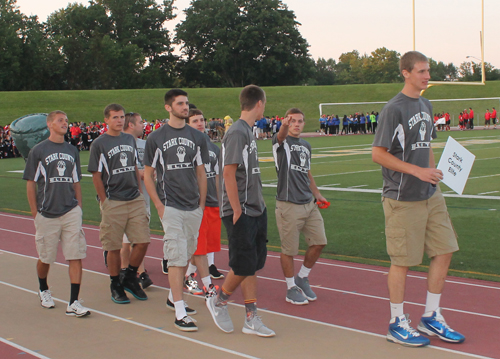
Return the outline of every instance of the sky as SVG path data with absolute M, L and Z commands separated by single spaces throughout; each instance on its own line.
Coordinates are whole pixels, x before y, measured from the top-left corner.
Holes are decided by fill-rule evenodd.
M 309 51 L 313 58 L 332 58 L 338 61 L 339 56 L 343 53 L 356 50 L 361 54 L 369 54 L 377 48 L 384 47 L 402 54 L 413 49 L 413 0 L 283 0 L 290 10 L 293 10 L 300 25 L 299 30 L 310 46 Z M 480 62 L 481 56 L 480 40 L 481 24 L 481 0 L 415 0 L 416 28 L 416 49 L 437 61 L 442 61 L 446 64 L 452 62 L 458 67 L 464 61 Z M 485 12 L 484 23 L 485 61 L 500 69 L 500 46 L 497 41 L 500 37 L 500 0 L 483 0 Z M 38 15 L 40 21 L 45 21 L 49 14 L 68 5 L 69 0 L 16 0 L 21 12 L 27 15 Z M 177 18 L 166 25 L 172 31 L 176 23 L 184 19 L 183 10 L 189 7 L 190 0 L 176 0 L 173 5 L 177 7 Z M 88 1 L 76 1 L 84 4 Z

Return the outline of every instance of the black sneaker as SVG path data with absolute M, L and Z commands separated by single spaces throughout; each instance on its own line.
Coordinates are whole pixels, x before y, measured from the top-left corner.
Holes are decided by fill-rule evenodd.
M 125 276 L 127 272 L 127 268 L 121 268 L 119 275 L 119 279 L 120 283 L 123 283 Z
M 143 290 L 139 284 L 139 280 L 132 272 L 128 272 L 125 276 L 123 280 L 122 285 L 126 291 L 127 291 L 133 295 L 136 299 L 141 300 L 147 300 L 148 298 L 146 294 Z
M 123 286 L 119 283 L 111 283 L 110 287 L 111 291 L 111 297 L 112 301 L 118 304 L 126 304 L 131 302 L 125 293 Z
M 179 330 L 188 332 L 197 331 L 198 329 L 193 318 L 186 316 L 180 320 L 175 319 L 175 325 Z
M 168 260 L 164 259 L 162 259 L 162 270 L 163 274 L 169 275 L 168 274 Z
M 213 264 L 209 267 L 209 271 L 211 278 L 216 279 L 223 279 L 224 277 L 224 275 L 220 272 L 218 271 L 217 267 Z
M 108 251 L 104 251 L 103 253 L 104 263 L 107 269 L 108 266 L 107 261 L 107 259 Z
M 145 289 L 152 285 L 153 283 L 146 271 L 139 275 L 139 281 L 142 286 L 143 289 Z
M 187 301 L 184 301 L 185 309 L 187 314 L 189 315 L 193 315 L 197 314 L 197 312 L 196 310 L 189 307 L 188 306 L 186 302 Z M 167 298 L 166 307 L 169 309 L 173 311 L 175 311 L 175 307 L 173 303 L 168 299 Z

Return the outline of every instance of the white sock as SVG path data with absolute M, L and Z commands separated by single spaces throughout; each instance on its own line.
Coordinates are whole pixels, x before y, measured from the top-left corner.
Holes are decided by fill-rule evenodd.
M 208 266 L 214 265 L 214 252 L 212 252 L 207 254 Z
M 285 277 L 286 282 L 287 286 L 287 289 L 290 289 L 296 285 L 295 282 L 294 277 L 289 278 Z
M 175 310 L 175 312 L 177 320 L 180 320 L 186 316 L 187 316 L 187 314 L 185 308 L 184 302 L 183 300 L 179 300 L 181 301 L 174 302 Z
M 207 291 L 210 286 L 210 284 L 212 284 L 210 275 L 208 276 L 207 276 L 203 278 L 202 277 L 202 282 Z
M 441 294 L 435 294 L 428 291 L 427 292 L 426 306 L 425 309 L 424 316 L 429 316 L 440 307 L 440 302 Z
M 187 270 L 186 275 L 189 275 L 196 272 L 197 268 L 197 267 L 190 262 Z
M 400 303 L 392 303 L 391 301 L 390 305 L 391 311 L 391 318 L 398 317 L 404 315 L 404 310 L 403 308 L 404 302 Z
M 300 278 L 304 278 L 308 277 L 311 270 L 311 268 L 308 268 L 303 265 L 302 265 L 300 270 L 298 274 L 298 275 Z

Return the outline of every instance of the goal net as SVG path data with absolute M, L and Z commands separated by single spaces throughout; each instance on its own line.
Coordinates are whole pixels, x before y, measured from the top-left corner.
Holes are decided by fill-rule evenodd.
M 449 112 L 451 120 L 451 126 L 458 126 L 458 118 L 460 113 L 467 109 L 472 108 L 474 112 L 474 125 L 483 125 L 487 108 L 491 113 L 494 106 L 499 113 L 496 118 L 500 118 L 500 97 L 493 97 L 491 98 L 474 98 L 452 99 L 438 99 L 430 100 L 433 106 L 433 110 L 434 114 L 440 114 Z M 342 103 L 320 103 L 319 106 L 320 117 L 324 114 L 329 115 L 337 115 L 341 120 L 344 115 L 353 115 L 357 113 L 363 113 L 363 114 L 375 112 L 379 113 L 387 102 L 364 102 Z

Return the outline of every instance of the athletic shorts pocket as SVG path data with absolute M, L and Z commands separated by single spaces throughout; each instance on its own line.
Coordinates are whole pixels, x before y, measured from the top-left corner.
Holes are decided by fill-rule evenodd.
M 47 251 L 45 243 L 45 239 L 44 236 L 36 235 L 35 234 L 36 248 L 40 259 L 46 260 L 47 256 Z
M 403 228 L 388 227 L 386 230 L 386 239 L 387 253 L 391 256 L 407 256 L 407 247 L 406 230 Z

